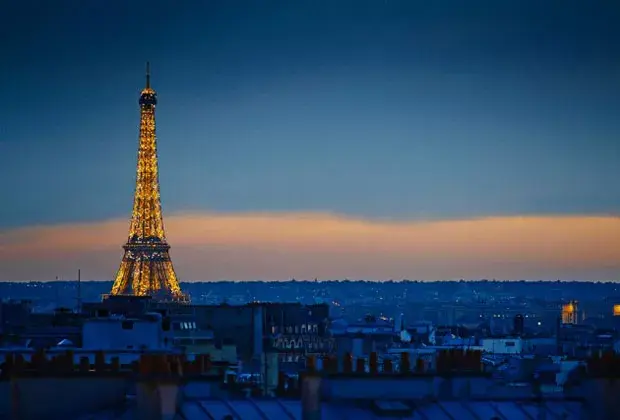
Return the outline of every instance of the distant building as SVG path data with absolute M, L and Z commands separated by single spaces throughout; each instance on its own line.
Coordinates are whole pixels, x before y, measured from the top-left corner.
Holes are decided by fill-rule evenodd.
M 515 334 L 519 336 L 523 335 L 524 331 L 524 326 L 525 322 L 524 317 L 522 314 L 517 314 L 514 318 L 514 326 L 513 324 L 514 334 Z
M 337 323 L 335 328 L 331 329 L 331 334 L 334 338 L 335 342 L 335 347 L 340 360 L 345 353 L 350 353 L 355 357 L 360 357 L 375 352 L 382 354 L 392 347 L 395 341 L 400 341 L 401 332 L 395 331 L 394 325 L 388 320 L 383 318 L 378 318 L 371 315 L 368 315 L 357 322 L 349 324 Z
M 562 305 L 562 310 L 561 314 L 562 318 L 562 324 L 577 324 L 579 321 L 578 313 L 579 315 L 578 306 L 578 301 L 570 301 L 569 303 Z
M 514 338 L 488 338 L 482 339 L 481 345 L 484 351 L 488 353 L 495 354 L 519 354 L 523 352 L 523 342 L 521 338 L 516 337 Z
M 0 302 L 0 335 L 13 334 L 24 328 L 27 324 L 29 317 L 32 312 L 32 303 L 28 300 L 11 300 Z

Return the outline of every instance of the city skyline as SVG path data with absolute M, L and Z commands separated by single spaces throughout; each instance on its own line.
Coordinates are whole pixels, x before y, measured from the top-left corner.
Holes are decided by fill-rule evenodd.
M 39 24 L 18 25 L 28 11 L 24 6 L 6 6 L 16 19 L 5 24 L 12 36 L 0 86 L 6 99 L 1 106 L 0 196 L 7 197 L 0 211 L 0 280 L 50 280 L 82 269 L 91 279 L 112 279 L 127 226 L 134 181 L 138 125 L 136 104 L 145 60 L 153 63 L 153 85 L 159 93 L 158 126 L 163 212 L 180 280 L 342 278 L 442 280 L 459 278 L 615 280 L 620 269 L 620 185 L 619 105 L 620 31 L 612 25 L 618 11 L 597 9 L 585 15 L 575 6 L 566 6 L 561 13 L 526 0 L 521 6 L 489 4 L 485 14 L 470 9 L 444 14 L 436 6 L 390 1 L 356 7 L 309 3 L 237 10 L 220 2 L 171 9 L 155 1 L 147 10 L 139 1 L 122 7 L 78 6 L 69 11 L 41 4 L 48 12 Z M 118 17 L 116 29 L 104 35 L 100 29 Z M 33 121 L 33 97 L 39 108 Z

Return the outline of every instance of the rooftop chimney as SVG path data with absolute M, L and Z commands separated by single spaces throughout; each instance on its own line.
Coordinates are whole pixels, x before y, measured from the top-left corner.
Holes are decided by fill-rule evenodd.
M 310 373 L 303 376 L 301 387 L 302 419 L 305 420 L 321 420 L 321 395 L 320 391 L 321 385 L 321 377 L 314 373 Z

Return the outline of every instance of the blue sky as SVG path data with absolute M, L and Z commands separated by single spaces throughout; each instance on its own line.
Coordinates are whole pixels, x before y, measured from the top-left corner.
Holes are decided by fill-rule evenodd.
M 459 1 L 185 1 L 23 1 L 3 2 L 0 8 L 0 36 L 4 58 L 0 62 L 0 198 L 0 228 L 130 217 L 138 133 L 138 94 L 144 83 L 144 61 L 151 60 L 153 86 L 159 93 L 157 116 L 164 212 L 199 211 L 237 212 L 326 211 L 371 218 L 428 219 L 537 214 L 617 214 L 620 207 L 620 9 L 611 2 Z

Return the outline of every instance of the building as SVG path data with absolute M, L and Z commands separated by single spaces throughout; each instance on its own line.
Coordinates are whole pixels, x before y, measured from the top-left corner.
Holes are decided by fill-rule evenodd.
M 161 314 L 155 313 L 150 313 L 137 318 L 129 318 L 118 316 L 99 317 L 85 320 L 82 329 L 82 350 L 113 350 L 117 351 L 126 350 L 160 350 L 171 349 L 173 345 L 173 334 L 170 323 L 165 321 Z
M 575 324 L 579 323 L 580 319 L 579 307 L 577 301 L 571 301 L 562 305 L 562 310 L 561 315 L 563 324 Z
M 552 419 L 595 419 L 618 418 L 620 414 L 617 399 L 620 383 L 598 375 L 600 369 L 593 369 L 593 373 L 583 376 L 568 389 L 546 391 L 545 379 L 518 387 L 501 385 L 492 376 L 479 372 L 454 371 L 440 375 L 395 373 L 385 368 L 381 372 L 309 372 L 297 381 L 284 382 L 285 376 L 279 375 L 274 397 L 250 394 L 246 384 L 233 382 L 223 383 L 222 378 L 194 371 L 196 363 L 182 362 L 166 376 L 153 376 L 148 382 L 132 376 L 128 371 L 111 371 L 112 366 L 99 366 L 90 372 L 74 372 L 65 365 L 58 365 L 51 376 L 48 370 L 34 371 L 36 375 L 12 373 L 12 381 L 0 381 L 0 419 L 16 415 L 25 420 L 42 420 L 60 418 L 93 419 L 160 418 L 198 419 L 252 419 L 321 418 L 326 420 L 348 418 L 374 419 L 387 418 L 412 419 Z M 147 355 L 140 360 L 140 371 L 147 373 L 166 358 Z M 557 378 L 560 371 L 541 368 L 538 375 Z
M 368 315 L 357 322 L 352 323 L 340 322 L 335 322 L 331 331 L 331 336 L 333 336 L 336 353 L 340 360 L 347 352 L 355 357 L 364 357 L 373 352 L 377 352 L 381 354 L 385 353 L 393 346 L 396 341 L 400 341 L 400 336 L 401 332 L 395 330 L 394 325 L 390 320 L 384 318 Z
M 264 306 L 265 316 L 264 334 L 267 338 L 267 349 L 279 354 L 279 362 L 282 369 L 295 369 L 305 365 L 305 358 L 310 355 L 324 355 L 333 351 L 334 343 L 329 334 L 328 326 L 329 316 L 329 306 L 325 304 L 302 305 L 298 303 L 269 303 Z
M 523 340 L 517 336 L 513 338 L 485 338 L 481 340 L 481 345 L 484 351 L 488 353 L 495 354 L 519 354 L 523 352 Z
M 28 300 L 11 300 L 7 301 L 0 301 L 0 337 L 9 334 L 13 334 L 18 330 L 25 327 L 32 311 L 32 302 Z
M 276 353 L 282 368 L 296 371 L 305 366 L 306 355 L 323 355 L 332 352 L 334 348 L 334 341 L 329 332 L 329 306 L 325 304 L 303 305 L 299 303 L 280 303 L 258 302 L 241 305 L 197 305 L 162 302 L 146 296 L 123 296 L 109 295 L 102 302 L 82 304 L 84 316 L 101 317 L 112 315 L 130 317 L 138 317 L 147 312 L 157 312 L 170 321 L 173 333 L 173 344 L 189 353 L 232 354 L 230 349 L 234 346 L 236 356 L 247 371 L 260 371 L 265 357 L 265 353 Z
M 140 109 L 140 132 L 135 194 L 128 239 L 123 247 L 124 254 L 111 291 L 111 295 L 128 295 L 151 296 L 158 300 L 184 302 L 189 298 L 182 293 L 169 253 L 169 247 L 165 235 L 160 196 L 159 173 L 157 154 L 155 111 L 157 103 L 157 95 L 150 85 L 150 70 L 147 62 L 146 85 L 140 95 L 139 101 Z
M 81 309 L 83 314 L 88 317 L 92 317 L 112 315 L 138 316 L 152 310 L 156 310 L 155 302 L 153 301 L 152 297 L 148 296 L 116 295 L 105 295 L 100 302 L 84 302 Z
M 24 347 L 36 349 L 53 347 L 63 340 L 68 340 L 78 346 L 81 344 L 81 336 L 83 316 L 75 313 L 65 308 L 59 308 L 52 312 L 37 313 L 33 311 L 30 301 L 0 302 L 0 322 L 2 326 L 2 332 L 0 336 L 0 346 L 7 347 Z

